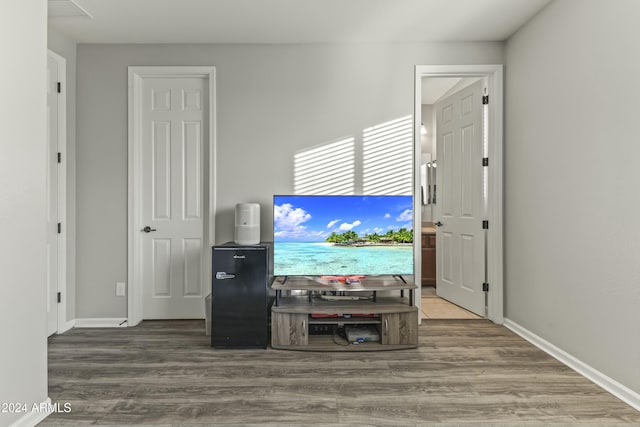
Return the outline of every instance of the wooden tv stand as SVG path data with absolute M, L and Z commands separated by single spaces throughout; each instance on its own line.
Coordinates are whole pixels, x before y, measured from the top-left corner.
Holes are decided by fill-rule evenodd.
M 413 296 L 416 285 L 397 276 L 379 276 L 365 277 L 359 282 L 350 284 L 313 277 L 297 277 L 277 278 L 271 286 L 276 292 L 276 300 L 272 308 L 272 348 L 279 349 L 315 351 L 368 351 L 391 350 L 416 348 L 418 344 L 418 308 L 413 305 Z M 325 325 L 334 328 L 350 325 L 375 325 L 380 338 L 380 342 L 349 343 L 342 338 L 331 335 L 309 335 L 309 327 L 314 324 Z M 339 296 L 363 298 L 355 300 L 345 299 L 331 300 L 334 293 Z M 317 317 L 327 315 L 332 317 Z

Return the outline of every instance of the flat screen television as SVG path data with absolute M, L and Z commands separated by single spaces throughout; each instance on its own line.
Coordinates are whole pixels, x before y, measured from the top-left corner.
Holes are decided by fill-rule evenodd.
M 274 276 L 332 276 L 413 275 L 413 196 L 396 195 L 374 196 L 276 195 L 273 199 L 274 235 Z

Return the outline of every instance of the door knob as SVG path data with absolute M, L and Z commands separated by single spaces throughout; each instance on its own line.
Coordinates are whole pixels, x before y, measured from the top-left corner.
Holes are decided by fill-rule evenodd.
M 140 231 L 142 231 L 146 233 L 147 233 L 154 231 L 158 231 L 154 228 L 149 227 L 151 226 L 146 226 Z
M 438 227 L 440 227 L 444 225 L 444 224 L 439 221 L 438 221 L 434 224 Z

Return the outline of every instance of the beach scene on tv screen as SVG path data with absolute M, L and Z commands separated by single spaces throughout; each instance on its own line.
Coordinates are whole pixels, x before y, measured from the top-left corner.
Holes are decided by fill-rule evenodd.
M 413 275 L 413 225 L 412 196 L 274 196 L 274 274 L 278 276 L 353 275 Z

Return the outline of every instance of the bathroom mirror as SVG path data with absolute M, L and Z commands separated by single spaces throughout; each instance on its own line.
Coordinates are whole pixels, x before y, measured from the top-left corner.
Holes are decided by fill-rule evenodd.
M 436 192 L 437 194 L 436 187 L 437 189 L 436 182 L 436 159 L 427 164 L 428 176 L 429 202 L 429 204 L 435 205 L 437 201 Z
M 423 206 L 436 204 L 436 160 L 432 161 L 428 161 L 422 164 L 420 173 L 421 177 L 421 200 Z

